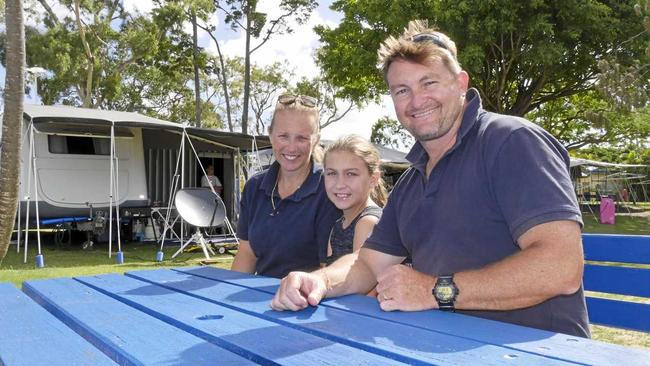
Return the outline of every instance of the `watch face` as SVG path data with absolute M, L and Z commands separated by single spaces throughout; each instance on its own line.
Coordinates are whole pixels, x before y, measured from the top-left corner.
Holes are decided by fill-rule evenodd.
M 450 285 L 444 285 L 442 286 L 438 286 L 435 290 L 435 295 L 437 299 L 444 302 L 452 300 L 455 293 Z

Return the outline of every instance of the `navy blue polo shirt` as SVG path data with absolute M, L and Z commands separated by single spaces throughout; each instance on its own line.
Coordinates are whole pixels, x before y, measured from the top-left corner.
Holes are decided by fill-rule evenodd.
M 391 193 L 381 219 L 364 247 L 397 256 L 411 256 L 415 270 L 433 275 L 443 275 L 481 268 L 521 251 L 516 240 L 530 228 L 543 223 L 560 220 L 572 220 L 582 225 L 581 215 L 570 178 L 568 153 L 558 141 L 541 128 L 521 118 L 490 113 L 482 109 L 479 94 L 474 88 L 467 92 L 467 103 L 455 145 L 441 158 L 427 179 L 425 171 L 428 155 L 418 141 L 406 157 L 413 164 L 402 176 Z M 589 335 L 583 289 L 572 295 L 556 297 L 533 307 L 511 311 L 462 311 L 467 314 L 585 337 Z
M 279 278 L 283 277 L 291 271 L 300 270 L 312 270 L 317 268 L 326 255 L 328 238 L 332 226 L 341 213 L 329 200 L 325 191 L 321 167 L 314 164 L 312 171 L 297 191 L 282 200 L 277 191 L 274 193 L 275 211 L 272 206 L 271 196 L 279 170 L 279 164 L 275 161 L 270 168 L 250 178 L 245 185 L 237 228 L 238 238 L 248 241 L 257 259 L 255 270 L 257 274 Z

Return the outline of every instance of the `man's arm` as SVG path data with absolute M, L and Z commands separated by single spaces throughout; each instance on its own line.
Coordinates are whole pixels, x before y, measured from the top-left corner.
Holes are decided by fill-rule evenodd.
M 457 297 L 458 308 L 469 309 L 508 310 L 532 306 L 558 295 L 567 295 L 575 293 L 581 286 L 584 264 L 580 227 L 575 221 L 556 221 L 534 226 L 519 238 L 518 243 L 522 251 L 499 262 L 479 270 L 460 273 L 455 280 L 459 288 L 465 287 L 465 291 Z
M 454 305 L 457 309 L 476 310 L 511 310 L 532 306 L 556 296 L 572 294 L 580 288 L 584 263 L 580 229 L 578 223 L 571 221 L 554 221 L 535 226 L 524 233 L 518 240 L 521 251 L 500 261 L 479 269 L 461 272 L 454 274 L 454 281 L 460 291 Z M 436 280 L 434 276 L 428 276 L 402 266 L 393 266 L 379 276 L 377 289 L 382 310 L 420 310 L 437 308 L 437 304 L 431 293 Z M 409 286 L 403 285 L 410 282 Z
M 311 273 L 299 272 L 293 272 L 283 279 L 279 288 L 271 303 L 271 307 L 276 310 L 301 310 L 310 305 L 315 306 L 325 297 L 332 297 L 355 293 L 367 293 L 376 285 L 376 275 L 392 265 L 401 262 L 403 258 L 390 255 L 362 247 L 360 251 L 344 256 L 329 266 Z

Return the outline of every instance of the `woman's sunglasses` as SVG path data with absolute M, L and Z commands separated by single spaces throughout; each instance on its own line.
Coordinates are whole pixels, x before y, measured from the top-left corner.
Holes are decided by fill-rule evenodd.
M 313 97 L 305 95 L 281 94 L 278 99 L 278 102 L 284 105 L 289 105 L 294 103 L 298 103 L 306 107 L 311 108 L 315 108 L 317 105 L 317 99 Z

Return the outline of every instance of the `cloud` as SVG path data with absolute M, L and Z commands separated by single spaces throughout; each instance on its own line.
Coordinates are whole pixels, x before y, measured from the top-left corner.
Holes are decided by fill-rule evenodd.
M 310 78 L 320 75 L 321 71 L 314 61 L 314 53 L 320 46 L 319 38 L 313 30 L 316 25 L 323 25 L 333 28 L 337 26 L 341 15 L 331 11 L 324 5 L 320 5 L 311 15 L 308 21 L 301 25 L 293 20 L 289 24 L 294 31 L 290 34 L 274 35 L 260 48 L 252 54 L 251 61 L 260 66 L 265 66 L 277 61 L 287 60 L 295 73 L 295 81 L 304 76 Z M 326 127 L 322 132 L 322 139 L 335 139 L 343 134 L 354 133 L 369 139 L 372 126 L 376 120 L 387 115 L 395 119 L 392 103 L 389 97 L 385 97 L 380 104 L 373 103 L 368 105 L 361 110 L 353 110 L 342 120 Z M 240 33 L 235 37 L 220 44 L 223 53 L 230 57 L 238 56 L 243 57 L 245 46 L 244 33 Z M 269 2 L 261 2 L 258 10 L 268 14 L 268 19 L 276 19 L 281 13 L 281 9 Z M 208 50 L 216 54 L 216 49 L 213 44 L 208 46 Z M 253 47 L 259 44 L 260 40 L 254 38 L 251 42 Z
M 321 137 L 324 139 L 332 140 L 346 134 L 356 134 L 366 138 L 370 138 L 372 126 L 376 121 L 384 116 L 388 116 L 396 120 L 396 118 L 390 96 L 384 96 L 380 103 L 372 103 L 366 106 L 361 110 L 355 110 L 351 112 L 342 120 L 332 124 L 322 130 Z
M 321 73 L 314 61 L 314 52 L 320 46 L 318 38 L 313 29 L 316 25 L 323 24 L 336 27 L 336 22 L 331 19 L 324 19 L 318 8 L 311 15 L 307 22 L 299 25 L 294 19 L 290 19 L 288 23 L 293 32 L 285 34 L 275 34 L 263 45 L 252 54 L 251 61 L 260 66 L 266 66 L 278 61 L 287 60 L 295 72 L 298 79 L 303 76 L 313 77 Z M 241 31 L 237 36 L 220 44 L 222 51 L 226 56 L 233 57 L 237 56 L 244 57 L 245 43 L 245 34 Z M 277 19 L 282 13 L 281 9 L 271 2 L 261 2 L 257 10 L 267 14 L 267 19 Z M 251 48 L 255 47 L 261 43 L 261 39 L 251 38 Z M 225 23 L 218 32 L 231 32 Z M 206 49 L 216 54 L 216 47 L 212 44 Z

